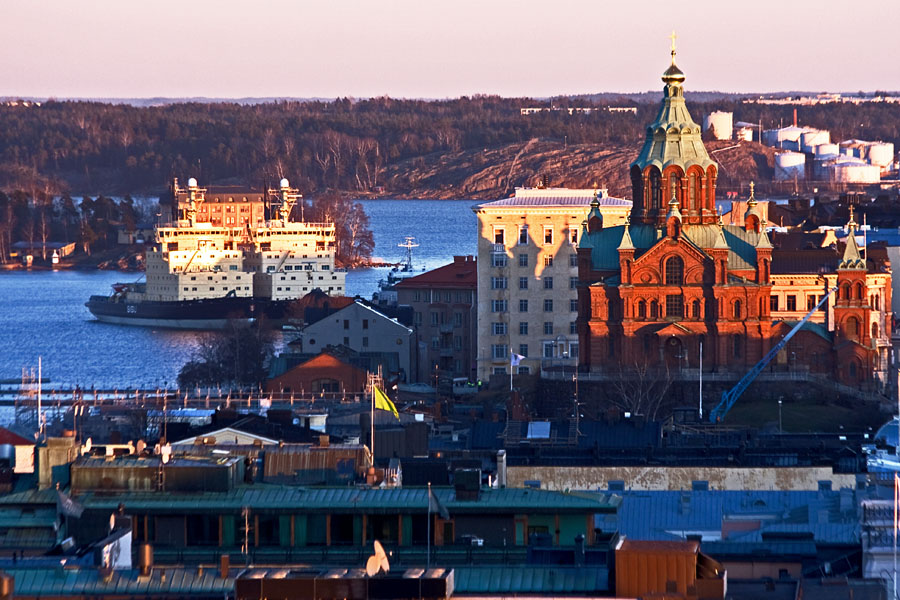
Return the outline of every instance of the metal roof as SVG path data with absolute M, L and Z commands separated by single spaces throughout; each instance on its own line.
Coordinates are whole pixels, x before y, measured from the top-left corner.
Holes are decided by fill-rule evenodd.
M 427 488 L 360 489 L 347 487 L 323 488 L 304 488 L 263 484 L 243 487 L 227 492 L 176 493 L 134 492 L 125 494 L 87 493 L 76 498 L 88 509 L 116 509 L 121 502 L 129 509 L 155 510 L 171 512 L 239 511 L 243 507 L 248 506 L 259 509 L 312 512 L 352 512 L 365 511 L 370 513 L 413 512 L 425 512 L 427 508 Z M 449 512 L 556 512 L 614 512 L 621 499 L 616 495 L 604 493 L 574 494 L 540 490 L 511 488 L 482 490 L 479 500 L 457 501 L 454 489 L 433 488 L 433 492 Z
M 149 577 L 139 577 L 138 570 L 115 570 L 107 582 L 96 569 L 32 568 L 14 568 L 4 570 L 15 579 L 15 596 L 48 597 L 94 597 L 108 595 L 156 596 L 163 595 L 183 596 L 210 595 L 227 596 L 233 592 L 234 582 L 232 578 L 220 578 L 216 569 L 207 569 L 201 574 L 195 569 L 155 567 Z
M 606 567 L 545 567 L 528 565 L 528 567 L 513 568 L 501 566 L 481 567 L 454 567 L 454 593 L 528 594 L 551 593 L 579 593 L 604 592 L 609 590 L 609 573 Z

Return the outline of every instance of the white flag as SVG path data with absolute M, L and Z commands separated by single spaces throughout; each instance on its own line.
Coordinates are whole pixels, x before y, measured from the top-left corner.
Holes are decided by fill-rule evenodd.
M 525 356 L 512 352 L 511 355 L 511 366 L 517 366 L 520 364 L 521 360 L 525 358 Z

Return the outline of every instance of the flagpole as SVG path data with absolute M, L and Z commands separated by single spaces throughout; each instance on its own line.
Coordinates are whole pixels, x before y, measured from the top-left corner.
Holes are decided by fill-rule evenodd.
M 702 359 L 703 343 L 701 340 L 699 343 L 699 415 L 701 422 L 703 418 L 702 384 Z
M 374 446 L 375 442 L 374 435 L 375 427 L 374 423 L 375 417 L 375 381 L 374 376 L 370 376 L 371 380 L 370 401 L 371 399 L 370 436 L 370 448 L 372 455 L 373 467 L 375 463 L 375 457 Z
M 512 393 L 513 389 L 513 357 L 511 352 L 510 357 L 510 390 Z
M 894 501 L 893 546 L 893 596 L 895 600 L 897 597 L 897 547 L 898 521 L 898 500 L 900 500 L 900 488 L 898 488 L 898 484 L 900 481 L 896 472 L 895 471 L 894 482 Z
M 431 536 L 431 514 L 430 510 L 431 506 L 431 485 L 429 480 L 427 487 L 427 547 L 426 570 L 430 569 L 430 558 Z M 896 550 L 895 552 L 895 574 L 896 572 Z M 896 545 L 896 527 L 895 529 L 895 547 Z

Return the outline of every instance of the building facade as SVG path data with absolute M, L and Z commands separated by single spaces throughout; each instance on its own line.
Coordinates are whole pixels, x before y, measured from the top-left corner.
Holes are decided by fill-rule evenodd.
M 476 348 L 475 316 L 477 280 L 476 261 L 474 256 L 455 256 L 452 263 L 419 275 L 401 280 L 395 287 L 398 297 L 398 304 L 412 307 L 414 316 L 413 325 L 415 340 L 414 345 L 416 358 L 415 381 L 427 382 L 437 374 L 454 377 L 464 377 L 474 380 Z
M 890 264 L 885 255 L 862 257 L 856 241 L 856 224 L 851 216 L 846 246 L 841 255 L 831 248 L 824 262 L 819 249 L 801 251 L 798 260 L 788 260 L 775 250 L 767 234 L 767 223 L 751 191 L 741 225 L 725 225 L 716 208 L 717 166 L 703 146 L 700 127 L 690 118 L 683 95 L 684 73 L 676 66 L 673 53 L 671 66 L 663 73 L 664 97 L 656 120 L 648 126 L 645 144 L 630 169 L 634 203 L 628 220 L 623 226 L 609 227 L 598 208 L 592 208 L 578 246 L 580 364 L 592 370 L 661 368 L 673 372 L 699 368 L 701 347 L 703 368 L 743 374 L 768 353 L 792 327 L 834 287 L 838 287 L 822 311 L 795 336 L 778 360 L 800 368 L 835 375 L 840 382 L 855 384 L 882 378 L 886 371 L 890 316 Z
M 576 250 L 584 219 L 592 205 L 610 226 L 623 223 L 630 208 L 630 201 L 608 196 L 605 190 L 583 190 L 560 188 L 517 188 L 515 196 L 473 207 L 479 221 L 477 330 L 478 334 L 477 376 L 484 379 L 493 374 L 507 374 L 511 367 L 518 373 L 535 373 L 548 366 L 574 365 L 579 352 L 576 325 L 578 268 Z M 517 367 L 512 367 L 510 359 L 512 352 L 523 357 Z

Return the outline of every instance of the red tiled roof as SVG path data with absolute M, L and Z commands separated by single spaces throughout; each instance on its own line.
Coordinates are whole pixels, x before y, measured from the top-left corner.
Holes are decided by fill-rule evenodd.
M 454 262 L 432 270 L 417 276 L 404 279 L 396 284 L 396 288 L 404 289 L 425 288 L 457 288 L 475 290 L 477 283 L 476 259 L 472 256 L 454 256 Z
M 11 431 L 5 428 L 0 427 L 0 445 L 11 445 L 15 446 L 24 445 L 34 445 L 34 440 L 30 440 Z
M 330 296 L 319 289 L 315 289 L 294 302 L 294 309 L 319 308 L 323 308 L 327 305 L 330 309 L 339 310 L 355 302 L 354 298 L 343 296 Z

